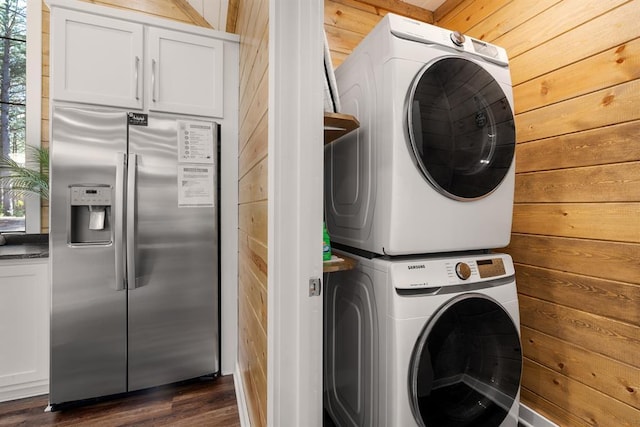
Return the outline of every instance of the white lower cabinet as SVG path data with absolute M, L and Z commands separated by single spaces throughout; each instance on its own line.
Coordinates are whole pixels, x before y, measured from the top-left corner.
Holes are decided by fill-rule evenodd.
M 50 295 L 48 268 L 48 261 L 45 257 L 38 259 L 12 260 L 0 260 L 0 402 L 48 393 L 49 375 L 49 329 Z

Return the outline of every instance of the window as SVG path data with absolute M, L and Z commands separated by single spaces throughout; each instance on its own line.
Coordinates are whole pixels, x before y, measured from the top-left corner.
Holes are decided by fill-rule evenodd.
M 40 147 L 41 47 L 41 2 L 32 0 L 0 0 L 0 154 L 5 158 L 9 158 L 23 166 L 27 161 L 29 167 L 34 167 L 30 162 L 28 149 L 25 157 L 26 146 Z M 38 197 L 15 193 L 6 189 L 0 186 L 0 232 L 25 232 L 38 233 L 40 229 L 40 201 Z M 27 25 L 27 8 L 29 8 L 29 25 Z M 1 174 L 8 174 L 7 170 L 1 170 Z M 32 37 L 35 43 L 31 43 Z

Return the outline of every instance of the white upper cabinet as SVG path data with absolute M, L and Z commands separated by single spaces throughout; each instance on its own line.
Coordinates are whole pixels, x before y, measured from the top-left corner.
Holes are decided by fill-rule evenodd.
M 211 37 L 155 27 L 150 25 L 76 11 L 56 8 L 52 14 L 52 99 L 57 100 L 125 108 L 223 118 L 223 41 Z
M 69 10 L 57 10 L 53 16 L 52 29 L 52 53 L 51 58 L 53 89 L 52 98 L 59 100 L 141 109 L 143 105 L 142 87 L 143 47 L 143 25 Z
M 149 110 L 217 117 L 223 117 L 223 42 L 216 39 L 151 27 L 148 30 L 148 56 L 146 65 L 152 75 L 147 81 L 147 97 Z

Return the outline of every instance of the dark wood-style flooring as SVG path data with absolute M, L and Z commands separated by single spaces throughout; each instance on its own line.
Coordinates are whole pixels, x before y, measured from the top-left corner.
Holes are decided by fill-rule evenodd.
M 232 376 L 224 376 L 213 380 L 197 380 L 182 384 L 159 387 L 118 397 L 101 400 L 88 404 L 53 412 L 43 412 L 49 403 L 46 395 L 0 403 L 0 426 L 97 426 L 101 427 L 122 426 L 213 426 L 217 427 L 240 426 L 236 398 Z

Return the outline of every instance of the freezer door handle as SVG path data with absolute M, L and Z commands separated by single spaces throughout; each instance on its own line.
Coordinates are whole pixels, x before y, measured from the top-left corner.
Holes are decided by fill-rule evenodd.
M 124 238 L 124 230 L 123 223 L 124 219 L 125 187 L 126 154 L 123 152 L 116 153 L 116 169 L 115 196 L 114 229 L 115 275 L 115 290 L 124 290 L 125 286 L 125 279 L 124 275 L 125 267 L 125 257 L 123 244 Z
M 136 209 L 135 199 L 136 183 L 137 155 L 130 152 L 128 162 L 127 191 L 127 231 L 126 248 L 127 270 L 127 285 L 128 289 L 136 289 L 136 267 L 135 263 L 136 259 L 136 241 L 135 243 L 136 229 L 135 217 Z

